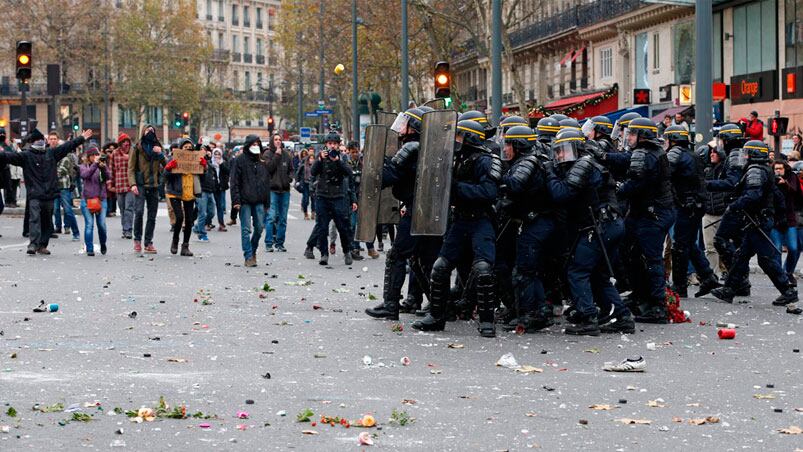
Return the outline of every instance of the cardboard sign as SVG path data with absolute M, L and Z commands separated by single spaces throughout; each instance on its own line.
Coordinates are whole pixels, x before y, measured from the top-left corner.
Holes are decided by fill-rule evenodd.
M 173 151 L 172 155 L 177 164 L 176 168 L 171 172 L 181 174 L 204 174 L 205 170 L 203 166 L 199 163 L 203 153 L 198 151 L 177 150 L 179 149 Z

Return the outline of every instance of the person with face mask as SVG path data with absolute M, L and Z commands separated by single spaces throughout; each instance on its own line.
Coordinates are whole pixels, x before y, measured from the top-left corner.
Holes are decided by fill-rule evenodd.
M 135 195 L 134 224 L 133 233 L 135 253 L 139 254 L 143 252 L 143 233 L 144 231 L 144 254 L 156 254 L 157 250 L 153 244 L 153 238 L 159 199 L 160 175 L 166 161 L 162 146 L 156 135 L 155 126 L 149 125 L 144 128 L 142 137 L 134 150 L 129 153 L 128 172 L 128 180 L 130 191 Z M 143 217 L 147 206 L 147 220 L 143 231 Z
M 215 174 L 214 197 L 218 223 L 219 224 L 218 231 L 223 232 L 228 231 L 225 225 L 226 193 L 229 188 L 229 178 L 230 172 L 229 167 L 229 163 L 223 159 L 223 154 L 221 148 L 214 148 L 210 165 Z
M 19 153 L 5 152 L 0 153 L 0 164 L 6 163 L 21 167 L 23 171 L 26 186 L 29 209 L 29 232 L 30 242 L 26 253 L 32 255 L 37 253 L 49 256 L 48 244 L 53 231 L 52 218 L 53 214 L 54 200 L 58 195 L 57 180 L 57 165 L 60 160 L 66 157 L 94 134 L 88 128 L 80 136 L 61 145 L 51 148 L 47 148 L 45 138 L 38 129 L 34 129 L 26 138 L 27 144 L 26 149 Z
M 183 241 L 181 247 L 181 256 L 194 256 L 189 249 L 189 240 L 191 236 L 196 214 L 196 199 L 200 197 L 202 193 L 201 175 L 188 173 L 179 173 L 175 171 L 178 162 L 172 158 L 165 166 L 164 174 L 165 178 L 166 195 L 172 207 L 175 218 L 170 254 L 177 254 L 179 237 L 183 227 Z M 183 138 L 178 141 L 179 149 L 185 151 L 195 151 L 194 145 L 189 138 Z M 200 164 L 207 170 L 208 164 L 202 151 L 195 153 Z
M 129 155 L 131 148 L 131 139 L 127 134 L 121 133 L 118 137 L 116 143 L 113 142 L 108 145 L 114 145 L 114 149 L 111 156 L 112 180 L 112 186 L 116 195 L 117 202 L 121 217 L 122 234 L 122 238 L 127 239 L 133 239 L 133 224 L 135 209 L 135 196 L 131 191 L 131 187 L 128 181 L 128 171 Z
M 261 158 L 263 150 L 262 143 L 257 135 L 248 135 L 245 140 L 242 153 L 231 161 L 230 185 L 232 205 L 232 209 L 236 209 L 239 213 L 241 232 L 241 243 L 246 267 L 257 267 L 257 262 L 256 256 L 264 226 L 265 213 L 270 204 L 270 175 L 266 162 Z

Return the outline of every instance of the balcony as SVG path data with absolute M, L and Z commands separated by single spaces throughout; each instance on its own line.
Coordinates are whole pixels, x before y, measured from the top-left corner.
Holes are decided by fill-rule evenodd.
M 214 49 L 212 53 L 211 59 L 214 61 L 222 62 L 226 61 L 225 62 L 229 61 L 230 57 L 230 52 L 229 50 L 221 49 Z
M 243 54 L 243 62 L 246 63 L 252 63 L 253 59 L 253 55 L 248 53 L 244 53 L 246 54 Z
M 263 22 L 261 21 L 257 21 L 256 24 L 256 28 L 259 29 L 263 29 Z
M 265 56 L 263 55 L 256 55 L 256 64 L 263 65 L 261 64 L 265 64 Z
M 232 26 L 239 26 L 239 18 L 235 17 L 233 18 L 232 19 Z
M 243 20 L 243 27 L 248 28 L 250 27 L 250 20 Z
M 239 63 L 241 60 L 242 54 L 238 52 L 233 52 L 231 55 L 231 61 Z
M 213 20 L 213 16 L 211 14 L 207 14 L 206 16 L 206 20 L 208 21 L 212 21 Z
M 218 16 L 218 21 L 221 22 L 225 22 L 225 20 L 224 16 Z

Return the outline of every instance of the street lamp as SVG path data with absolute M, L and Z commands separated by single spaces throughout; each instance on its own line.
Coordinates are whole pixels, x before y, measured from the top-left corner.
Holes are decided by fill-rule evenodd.
M 357 44 L 357 28 L 358 24 L 357 9 L 357 0 L 352 0 L 352 74 L 353 78 L 352 83 L 352 119 L 353 123 L 352 128 L 352 140 L 359 142 L 360 140 L 360 129 L 358 107 L 358 84 L 357 61 L 358 57 Z

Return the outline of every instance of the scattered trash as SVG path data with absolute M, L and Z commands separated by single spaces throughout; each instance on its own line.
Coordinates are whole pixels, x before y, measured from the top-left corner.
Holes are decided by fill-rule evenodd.
M 585 419 L 581 419 L 577 422 L 581 425 L 588 425 L 589 421 Z
M 584 352 L 596 354 L 598 354 L 600 353 L 600 349 L 595 347 L 593 348 L 592 348 L 584 350 Z
M 627 404 L 627 400 L 625 399 L 619 399 L 618 402 L 620 404 Z
M 364 365 L 368 366 L 372 365 L 373 361 L 371 356 L 367 355 L 365 355 L 362 359 L 362 361 Z
M 59 308 L 59 305 L 54 303 L 49 304 L 45 304 L 45 300 L 41 300 L 39 306 L 33 309 L 33 312 L 39 313 L 42 312 L 57 312 Z
M 211 424 L 207 423 L 201 423 L 200 425 L 199 423 L 199 428 L 204 429 L 209 429 L 211 428 Z
M 404 329 L 403 324 L 399 323 L 395 323 L 391 325 L 391 331 L 396 333 L 400 333 L 403 332 Z
M 454 343 L 449 343 L 447 346 L 447 348 L 452 349 L 460 349 L 464 348 L 464 344 Z
M 239 411 L 236 413 L 236 417 L 239 419 L 248 419 L 249 417 L 249 416 L 248 412 L 243 411 Z
M 267 379 L 271 379 L 271 374 L 268 372 L 266 372 L 263 376 L 262 374 L 262 378 Z
M 721 339 L 734 339 L 736 335 L 736 332 L 734 328 L 720 328 L 717 333 L 720 340 Z
M 132 311 L 132 312 L 128 314 L 128 317 L 132 319 L 135 319 L 137 316 L 138 315 L 136 311 Z
M 616 422 L 618 422 L 622 423 L 626 425 L 649 425 L 653 422 L 651 420 L 643 419 L 619 418 L 621 419 L 615 419 Z
M 314 430 L 302 430 L 302 434 L 309 435 L 317 435 L 320 433 Z
M 375 418 L 371 415 L 365 414 L 361 420 L 360 425 L 363 427 L 374 427 L 376 424 Z
M 515 369 L 515 372 L 522 373 L 542 373 L 543 369 L 528 365 L 523 365 L 518 368 Z
M 781 408 L 774 408 L 774 412 L 779 413 L 783 413 L 783 409 Z
M 688 420 L 688 423 L 692 425 L 693 425 L 715 424 L 720 422 L 719 418 L 712 416 L 708 416 L 710 417 L 702 418 L 692 418 Z
M 374 445 L 374 443 L 369 433 L 370 432 L 361 432 L 358 436 L 358 444 L 361 445 L 370 446 Z
M 13 418 L 17 416 L 18 413 L 17 413 L 16 409 L 12 406 L 13 407 L 9 407 L 6 412 L 6 415 Z
M 172 357 L 171 358 L 167 358 L 166 362 L 180 363 L 184 363 L 188 362 L 188 360 L 184 358 L 180 358 Z
M 737 328 L 736 324 L 724 322 L 717 322 L 716 325 L 716 327 L 721 328 L 733 329 Z
M 656 349 L 656 344 L 653 342 L 649 342 L 651 343 L 647 343 L 646 346 L 647 350 L 651 351 L 655 351 Z
M 297 414 L 297 419 L 296 417 L 297 422 L 310 422 L 312 416 L 314 416 L 314 412 L 310 409 L 308 408 L 304 410 Z M 281 411 L 280 412 L 276 414 L 280 416 L 285 416 L 287 412 Z
M 350 289 L 344 288 L 336 288 L 331 290 L 335 293 L 345 294 L 343 293 L 349 293 L 350 291 Z
M 496 363 L 496 366 L 503 367 L 511 369 L 517 369 L 521 367 L 516 360 L 512 353 L 507 353 L 502 355 Z
M 403 366 L 409 366 L 411 363 L 411 361 L 409 357 L 405 356 L 406 357 L 402 357 L 400 361 Z
M 637 358 L 628 358 L 617 364 L 606 362 L 603 367 L 603 371 L 614 372 L 644 372 L 646 369 L 646 361 L 640 356 Z
M 788 435 L 800 435 L 803 431 L 800 427 L 796 426 L 791 426 L 787 428 L 783 428 L 776 430 L 780 433 Z
M 593 410 L 604 411 L 608 411 L 619 407 L 609 405 L 607 404 L 595 404 L 588 407 L 589 408 Z
M 761 400 L 764 399 L 775 399 L 776 397 L 775 395 L 770 393 L 771 394 L 755 394 L 754 393 L 753 398 Z
M 662 408 L 666 407 L 664 400 L 659 398 L 660 399 L 652 400 L 648 401 L 647 404 L 648 407 L 653 407 Z
M 255 403 L 254 400 L 250 399 L 246 399 L 245 402 L 245 404 L 249 405 L 253 405 Z

